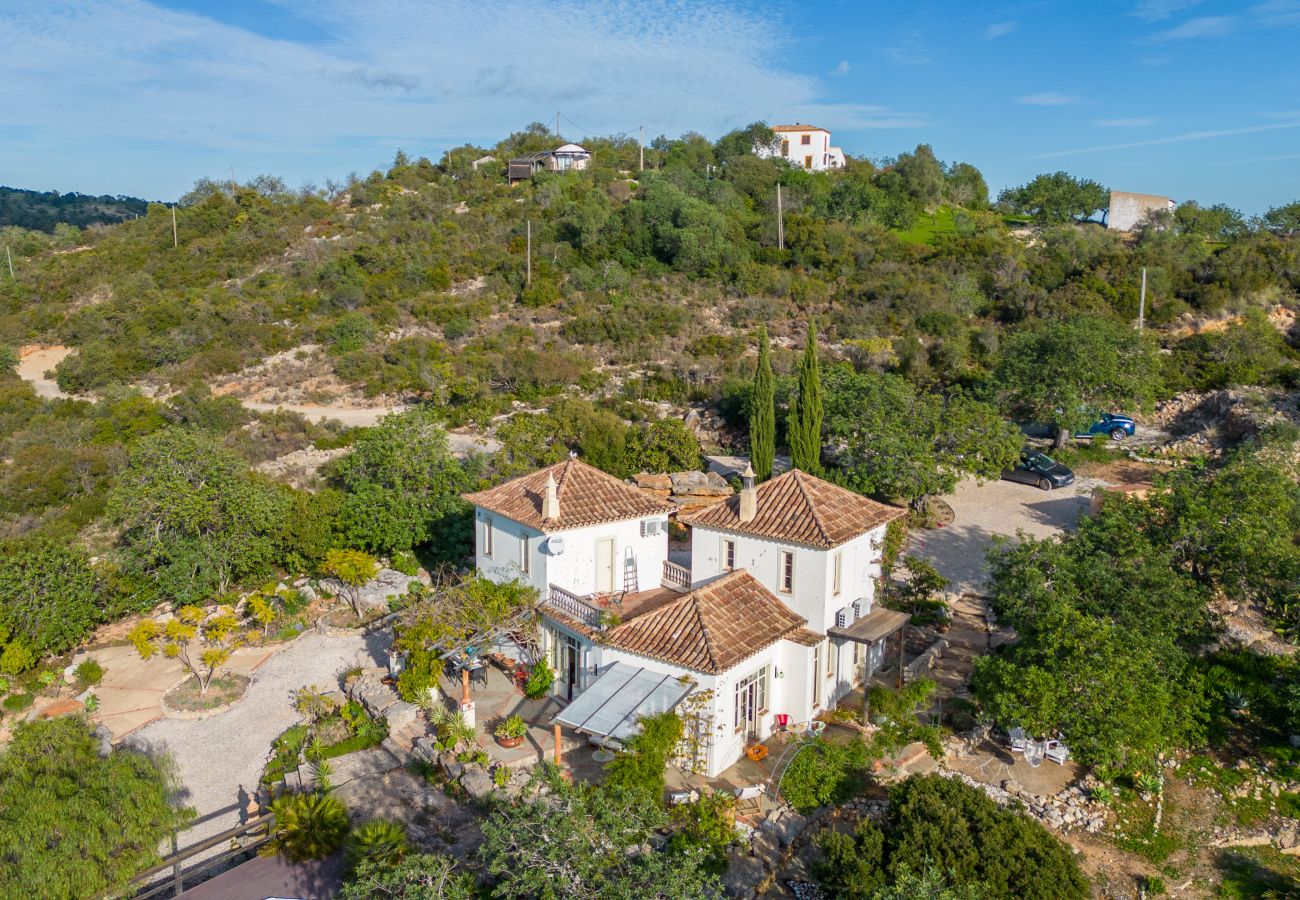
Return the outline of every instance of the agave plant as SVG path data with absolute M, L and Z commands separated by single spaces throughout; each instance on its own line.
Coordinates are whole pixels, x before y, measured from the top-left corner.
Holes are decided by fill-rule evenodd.
M 340 849 L 349 828 L 346 808 L 340 800 L 329 794 L 311 791 L 311 793 L 288 793 L 276 798 L 271 805 L 273 820 L 270 830 L 270 840 L 263 847 L 263 855 L 281 854 L 292 863 L 324 857 Z
M 1246 693 L 1239 689 L 1230 689 L 1224 693 L 1224 699 L 1225 705 L 1230 715 L 1235 718 L 1239 718 L 1247 714 L 1250 708 L 1250 698 Z
M 364 861 L 382 865 L 393 865 L 401 861 L 411 850 L 405 826 L 397 821 L 377 818 L 366 821 L 350 832 L 344 843 L 345 855 L 349 869 L 354 869 Z
M 1152 773 L 1140 773 L 1134 777 L 1134 785 L 1140 791 L 1147 794 L 1155 794 L 1159 792 L 1161 788 L 1161 782 L 1158 776 Z
M 1103 805 L 1108 806 L 1114 801 L 1114 792 L 1112 788 L 1107 785 L 1103 784 L 1095 787 L 1091 790 L 1090 794 L 1093 801 Z
M 440 730 L 445 742 L 453 747 L 461 745 L 473 745 L 477 739 L 477 732 L 475 726 L 471 725 L 465 715 L 459 711 L 449 713 Z

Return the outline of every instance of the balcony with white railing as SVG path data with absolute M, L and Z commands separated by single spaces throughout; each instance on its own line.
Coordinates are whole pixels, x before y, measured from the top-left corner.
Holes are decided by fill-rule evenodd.
M 687 567 L 665 559 L 663 566 L 662 579 L 662 585 L 667 588 L 680 591 L 688 591 L 691 587 L 691 570 Z
M 598 605 L 589 597 L 581 597 L 552 583 L 543 604 L 570 619 L 591 628 L 600 630 L 604 628 L 608 621 L 607 611 Z

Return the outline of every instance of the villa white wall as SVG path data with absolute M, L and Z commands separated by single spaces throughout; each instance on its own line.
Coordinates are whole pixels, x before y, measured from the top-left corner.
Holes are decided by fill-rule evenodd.
M 691 535 L 692 579 L 695 585 L 723 574 L 723 540 L 735 542 L 735 568 L 744 568 L 791 609 L 808 620 L 808 629 L 822 633 L 835 624 L 835 613 L 859 599 L 861 615 L 867 615 L 874 601 L 875 581 L 881 574 L 880 562 L 883 548 L 884 526 L 875 529 L 831 550 L 823 550 L 747 535 L 730 533 L 695 525 Z M 780 591 L 781 553 L 788 550 L 795 554 L 793 592 L 786 594 Z M 837 552 L 842 558 L 841 590 L 838 596 L 832 592 L 834 559 Z
M 615 555 L 614 590 L 622 590 L 624 583 L 623 559 L 630 552 L 636 560 L 639 590 L 659 587 L 668 550 L 666 527 L 667 516 L 663 515 L 555 532 L 564 538 L 565 550 L 560 556 L 553 555 L 546 544 L 550 536 L 515 521 L 479 508 L 476 512 L 476 567 L 484 576 L 496 581 L 522 580 L 544 593 L 554 584 L 580 596 L 594 592 L 596 583 L 596 548 L 600 539 L 613 538 Z M 524 575 L 521 564 L 521 536 L 529 538 L 529 572 Z M 659 521 L 659 534 L 641 536 L 641 521 Z M 493 553 L 489 557 L 485 552 L 487 527 L 493 530 Z

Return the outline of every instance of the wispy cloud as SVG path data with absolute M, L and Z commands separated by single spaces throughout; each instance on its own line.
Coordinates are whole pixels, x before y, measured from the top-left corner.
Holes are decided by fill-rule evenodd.
M 984 39 L 991 40 L 1004 36 L 1013 32 L 1017 29 L 1018 23 L 1014 21 L 1007 21 L 990 24 L 986 27 L 983 34 Z
M 910 32 L 882 50 L 885 57 L 896 64 L 908 66 L 924 65 L 934 62 L 934 51 L 922 38 L 919 32 Z
M 1134 117 L 1130 118 L 1117 118 L 1093 120 L 1092 124 L 1097 127 L 1108 128 L 1134 128 L 1145 127 L 1153 125 L 1157 120 L 1152 118 L 1140 117 Z
M 1265 0 L 1267 1 L 1251 7 L 1251 13 L 1265 25 L 1283 25 L 1300 23 L 1300 0 Z
M 830 74 L 836 76 L 843 76 L 848 74 L 851 68 L 850 63 L 846 60 L 842 60 L 831 70 Z
M 1016 104 L 1035 106 L 1060 106 L 1073 105 L 1079 101 L 1078 96 L 1052 91 L 1045 91 L 1020 96 L 1015 98 Z
M 1235 30 L 1238 24 L 1237 18 L 1232 16 L 1195 17 L 1179 25 L 1153 35 L 1151 40 L 1161 42 L 1223 36 Z
M 526 123 L 554 116 L 555 109 L 600 133 L 621 133 L 645 122 L 647 129 L 674 135 L 690 129 L 716 134 L 757 119 L 821 121 L 838 128 L 910 128 L 930 123 L 925 114 L 829 102 L 820 80 L 785 67 L 791 32 L 777 16 L 710 0 L 674 0 L 639 16 L 624 2 L 561 0 L 522 7 L 509 0 L 371 0 L 318 0 L 294 5 L 295 14 L 327 38 L 304 43 L 272 39 L 222 21 L 220 5 L 211 16 L 171 9 L 146 0 L 82 0 L 72 5 L 41 0 L 6 0 L 4 13 L 5 51 L 0 56 L 0 104 L 6 125 L 24 138 L 2 140 L 7 178 L 39 172 L 76 172 L 80 183 L 160 197 L 158 162 L 165 163 L 172 190 L 232 165 L 282 171 L 316 166 L 323 176 L 382 161 L 397 147 L 433 157 L 464 141 L 488 142 Z M 14 161 L 50 159 L 49 163 L 15 172 Z
M 1132 14 L 1137 17 L 1146 21 L 1161 21 L 1169 18 L 1177 13 L 1200 4 L 1204 0 L 1139 0 Z
M 1267 132 L 1288 129 L 1300 128 L 1300 118 L 1290 121 L 1266 125 L 1227 129 L 1203 130 L 1146 140 L 1047 152 L 1018 158 L 1023 161 L 1048 159 L 1137 148 Z

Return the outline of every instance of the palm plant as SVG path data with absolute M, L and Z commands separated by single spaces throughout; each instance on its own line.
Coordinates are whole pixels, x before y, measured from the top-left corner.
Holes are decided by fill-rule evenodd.
M 405 826 L 397 821 L 377 818 L 366 821 L 350 832 L 344 842 L 344 849 L 348 868 L 353 869 L 365 862 L 388 866 L 399 862 L 411 851 Z
M 308 793 L 287 793 L 276 798 L 271 804 L 272 822 L 269 842 L 263 846 L 262 855 L 282 855 L 292 863 L 324 857 L 338 850 L 347 835 L 349 824 L 345 806 L 338 798 L 326 793 L 312 792 Z

